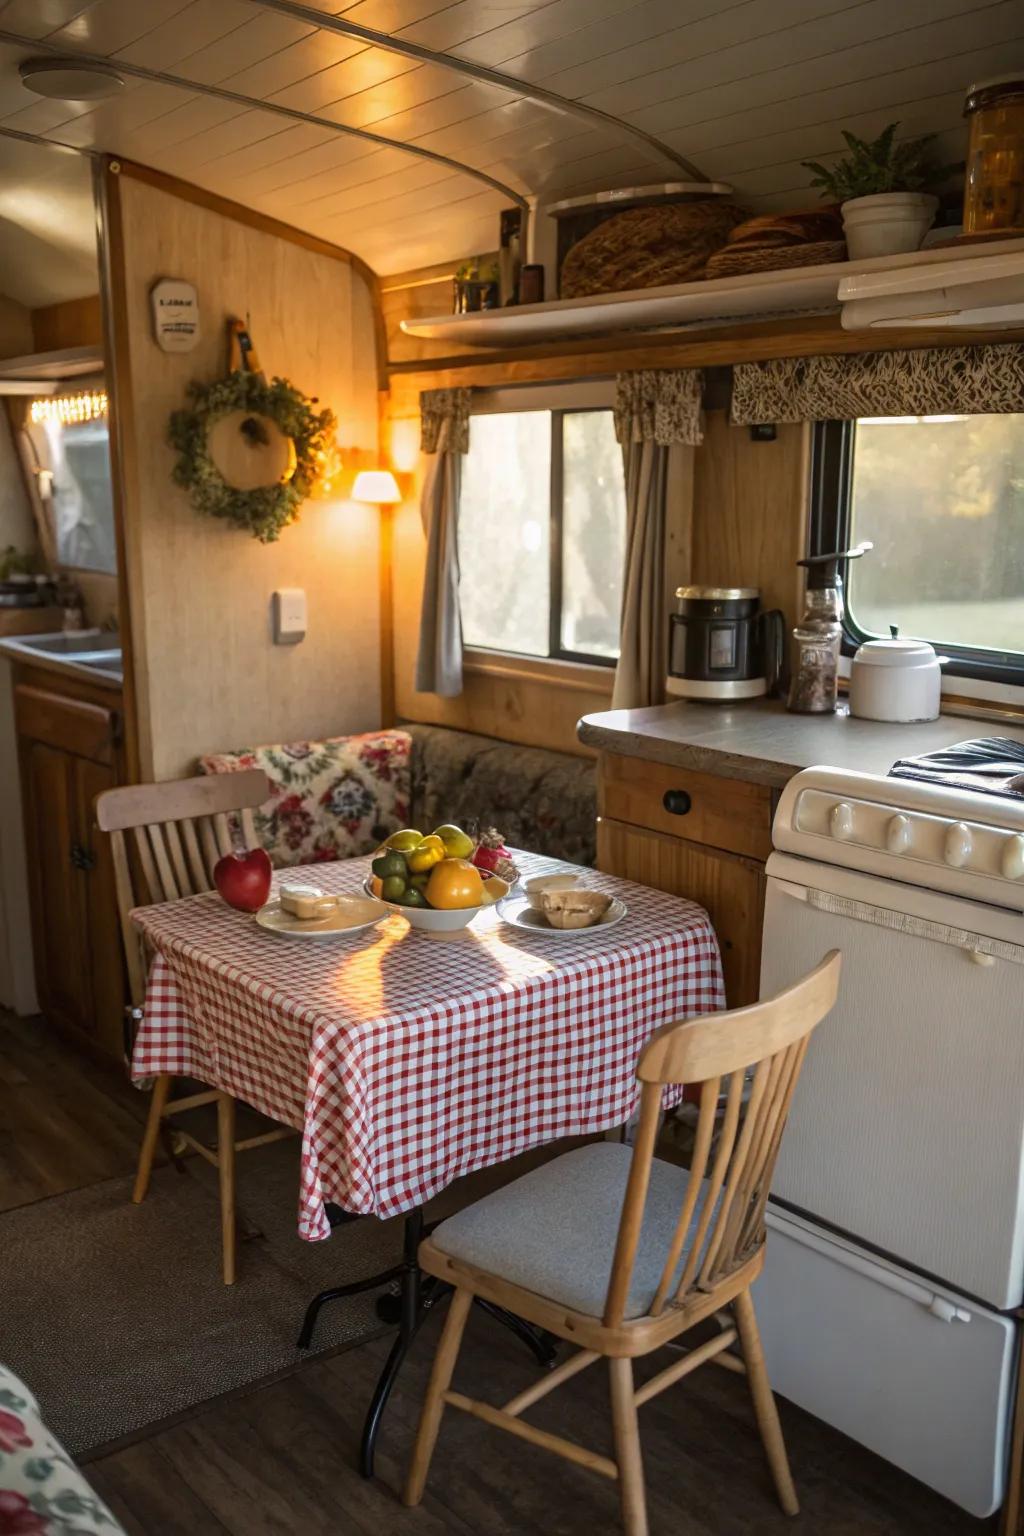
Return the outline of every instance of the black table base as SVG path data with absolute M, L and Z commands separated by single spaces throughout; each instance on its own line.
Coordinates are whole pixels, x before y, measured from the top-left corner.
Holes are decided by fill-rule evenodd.
M 403 1362 L 423 1322 L 433 1308 L 451 1294 L 453 1287 L 430 1277 L 424 1277 L 417 1262 L 418 1247 L 425 1233 L 422 1208 L 408 1214 L 404 1225 L 402 1262 L 387 1271 L 319 1293 L 308 1306 L 297 1342 L 298 1349 L 309 1349 L 321 1307 L 334 1300 L 353 1296 L 398 1281 L 400 1289 L 398 1297 L 384 1296 L 377 1303 L 378 1314 L 385 1322 L 398 1322 L 398 1331 L 374 1391 L 363 1427 L 360 1451 L 360 1472 L 365 1479 L 373 1476 L 375 1447 L 384 1411 Z M 554 1363 L 559 1341 L 502 1308 L 480 1297 L 476 1300 L 482 1310 L 509 1329 L 529 1348 L 540 1365 L 549 1369 Z

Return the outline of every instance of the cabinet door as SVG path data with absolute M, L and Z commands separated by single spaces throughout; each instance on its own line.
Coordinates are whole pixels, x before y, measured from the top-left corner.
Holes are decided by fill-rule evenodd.
M 765 890 L 764 865 L 754 860 L 603 817 L 597 822 L 598 869 L 630 880 L 691 899 L 707 910 L 719 939 L 728 1004 L 733 1008 L 757 1000 L 759 986 L 760 950 Z
M 84 901 L 83 874 L 71 862 L 79 828 L 75 778 L 75 760 L 71 755 L 38 741 L 28 740 L 21 744 L 21 767 L 29 873 L 32 891 L 32 920 L 37 989 L 44 1014 L 64 1026 L 88 1030 L 91 1012 L 87 946 L 83 922 Z
M 78 845 L 84 853 L 86 868 L 83 879 L 85 902 L 83 918 L 89 962 L 89 1006 L 94 1042 L 107 1054 L 120 1059 L 124 1049 L 124 1012 L 126 992 L 115 883 L 109 838 L 95 828 L 94 803 L 96 796 L 117 783 L 114 768 L 81 757 L 73 760 Z

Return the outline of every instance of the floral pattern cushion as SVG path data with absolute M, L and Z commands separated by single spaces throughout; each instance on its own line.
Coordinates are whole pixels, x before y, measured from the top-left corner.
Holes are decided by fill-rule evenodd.
M 37 1402 L 19 1378 L 0 1365 L 0 1536 L 124 1536 L 123 1527 L 94 1493 L 79 1470 L 41 1420 Z
M 271 798 L 254 813 L 258 835 L 276 868 L 355 857 L 373 851 L 388 834 L 409 823 L 411 738 L 405 730 L 386 730 L 359 735 L 330 738 L 322 741 L 273 745 L 206 756 L 198 761 L 203 773 L 224 773 L 257 767 L 266 771 L 272 787 Z

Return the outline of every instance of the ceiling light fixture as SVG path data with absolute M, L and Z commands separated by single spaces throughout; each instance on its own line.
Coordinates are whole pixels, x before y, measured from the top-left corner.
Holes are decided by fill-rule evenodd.
M 70 102 L 98 100 L 116 95 L 125 87 L 125 80 L 113 66 L 90 62 L 83 62 L 71 57 L 28 58 L 19 65 L 19 74 L 25 86 L 36 94 L 51 99 Z

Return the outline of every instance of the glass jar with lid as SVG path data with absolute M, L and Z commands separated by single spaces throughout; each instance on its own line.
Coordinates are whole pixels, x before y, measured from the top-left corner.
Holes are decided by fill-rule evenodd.
M 1024 234 L 1024 71 L 993 78 L 970 86 L 963 111 L 969 122 L 963 228 L 966 236 Z

